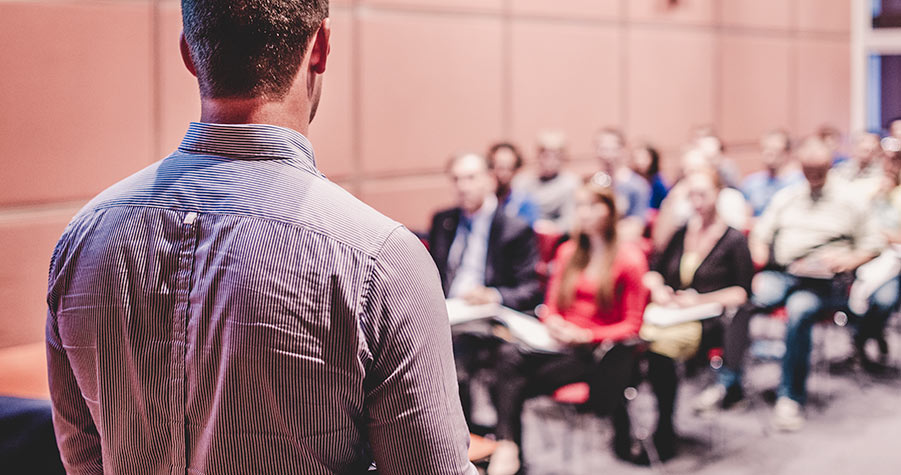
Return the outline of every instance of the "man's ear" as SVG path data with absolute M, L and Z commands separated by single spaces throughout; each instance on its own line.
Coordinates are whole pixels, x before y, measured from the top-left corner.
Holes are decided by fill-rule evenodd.
M 330 51 L 330 19 L 326 18 L 322 22 L 317 32 L 311 48 L 310 63 L 310 71 L 317 74 L 323 74 L 326 69 L 327 57 Z
M 194 64 L 193 60 L 191 56 L 190 49 L 185 37 L 184 32 L 180 33 L 180 46 L 181 54 L 184 64 L 190 73 L 196 77 L 197 75 L 196 68 Z

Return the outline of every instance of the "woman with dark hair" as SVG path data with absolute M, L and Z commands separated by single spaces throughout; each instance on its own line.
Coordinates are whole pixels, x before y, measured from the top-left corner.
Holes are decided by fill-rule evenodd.
M 567 384 L 584 381 L 590 386 L 589 404 L 597 414 L 612 417 L 615 430 L 614 445 L 618 457 L 630 459 L 632 442 L 623 392 L 630 381 L 634 367 L 632 347 L 619 344 L 637 337 L 648 295 L 641 281 L 647 270 L 645 255 L 633 244 L 617 241 L 617 214 L 611 177 L 600 172 L 578 189 L 575 198 L 575 222 L 571 240 L 561 245 L 557 254 L 556 267 L 550 278 L 545 310 L 540 316 L 550 334 L 564 349 L 554 353 L 527 352 L 513 343 L 502 345 L 498 353 L 497 371 L 498 379 L 494 392 L 498 416 L 496 432 L 499 443 L 487 472 L 492 475 L 516 473 L 519 469 L 520 418 L 525 400 L 541 394 L 549 394 Z
M 662 202 L 668 194 L 668 188 L 660 174 L 660 155 L 656 148 L 646 142 L 633 148 L 631 159 L 631 167 L 634 171 L 645 179 L 651 185 L 651 196 L 649 206 L 653 209 L 659 209 Z
M 651 294 L 651 303 L 656 311 L 676 313 L 711 305 L 720 311 L 739 308 L 749 297 L 754 268 L 746 239 L 743 233 L 727 225 L 717 211 L 717 198 L 723 186 L 714 168 L 702 168 L 684 177 L 687 196 L 693 211 L 687 223 L 675 232 L 663 251 L 656 257 L 651 271 L 645 277 L 644 281 Z M 675 455 L 675 434 L 673 422 L 677 384 L 676 362 L 686 360 L 708 345 L 702 343 L 723 334 L 725 366 L 721 370 L 722 394 L 706 395 L 727 402 L 741 398 L 741 388 L 732 384 L 740 370 L 741 360 L 748 343 L 747 326 L 750 313 L 738 312 L 727 323 L 723 317 L 709 319 L 662 326 L 646 322 L 641 332 L 642 338 L 651 342 L 648 353 L 648 377 L 658 401 L 659 418 L 653 442 L 662 461 Z

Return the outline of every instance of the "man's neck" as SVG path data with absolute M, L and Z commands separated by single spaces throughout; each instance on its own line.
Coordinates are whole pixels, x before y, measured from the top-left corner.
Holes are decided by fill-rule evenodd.
M 281 102 L 273 102 L 261 98 L 239 99 L 217 99 L 203 98 L 202 102 L 201 121 L 206 123 L 229 124 L 266 124 L 280 126 L 294 130 L 306 136 L 309 128 L 309 120 L 305 120 L 309 115 L 309 107 L 299 107 L 288 100 Z M 293 112 L 300 110 L 300 113 Z

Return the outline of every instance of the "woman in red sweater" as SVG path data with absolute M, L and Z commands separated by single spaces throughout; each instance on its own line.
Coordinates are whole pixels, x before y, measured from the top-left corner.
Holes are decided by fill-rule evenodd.
M 576 192 L 575 228 L 571 239 L 559 248 L 546 299 L 546 311 L 539 314 L 550 334 L 565 348 L 559 353 L 530 352 L 514 344 L 504 344 L 498 352 L 498 379 L 494 392 L 498 417 L 496 432 L 499 443 L 487 472 L 492 475 L 515 474 L 519 468 L 520 419 L 524 400 L 538 395 L 549 394 L 568 383 L 586 381 L 590 387 L 589 403 L 596 414 L 612 417 L 615 430 L 614 449 L 619 458 L 629 459 L 632 442 L 623 392 L 633 372 L 633 349 L 619 343 L 637 338 L 648 294 L 641 281 L 648 268 L 644 254 L 634 245 L 618 242 L 616 234 L 617 215 L 613 191 L 607 174 L 597 174 Z

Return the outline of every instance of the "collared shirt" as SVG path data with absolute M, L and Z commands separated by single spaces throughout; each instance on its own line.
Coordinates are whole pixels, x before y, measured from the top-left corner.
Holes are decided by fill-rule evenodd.
M 538 211 L 537 207 L 528 193 L 518 189 L 511 189 L 504 198 L 498 205 L 503 209 L 507 217 L 517 217 L 528 223 L 531 227 L 538 218 Z
M 622 167 L 615 172 L 614 186 L 617 203 L 617 208 L 622 218 L 628 217 L 637 218 L 643 221 L 647 220 L 647 212 L 650 206 L 651 192 L 651 186 L 644 178 L 628 168 Z
M 755 216 L 760 216 L 765 210 L 776 193 L 782 189 L 787 187 L 804 181 L 804 175 L 799 171 L 784 175 L 773 176 L 765 170 L 749 175 L 742 184 L 741 190 L 751 207 Z
M 462 215 L 456 232 L 455 238 L 448 253 L 448 262 L 454 266 L 454 278 L 450 285 L 447 297 L 459 299 L 474 288 L 485 285 L 485 271 L 491 226 L 498 203 L 495 196 L 488 195 L 479 210 L 469 216 Z
M 855 160 L 847 160 L 834 166 L 829 172 L 830 176 L 837 181 L 844 182 L 848 192 L 861 200 L 868 202 L 874 199 L 880 190 L 885 174 L 881 160 L 874 160 L 863 168 L 860 163 Z
M 759 242 L 772 245 L 776 264 L 786 266 L 802 258 L 815 258 L 819 252 L 850 251 L 864 251 L 878 254 L 885 245 L 872 214 L 860 201 L 849 195 L 840 182 L 829 179 L 819 197 L 814 197 L 807 182 L 802 182 L 779 191 L 774 197 L 770 205 L 757 222 L 751 236 Z
M 566 172 L 562 172 L 549 179 L 544 180 L 537 176 L 521 174 L 514 181 L 513 186 L 530 195 L 538 210 L 538 219 L 553 221 L 562 231 L 568 231 L 572 224 L 572 218 L 574 206 L 574 194 L 580 182 L 577 176 Z
M 467 458 L 468 431 L 460 409 L 445 306 L 436 269 L 425 249 L 410 232 L 355 199 L 317 172 L 310 143 L 295 131 L 267 125 L 220 125 L 193 123 L 177 152 L 111 187 L 86 205 L 70 223 L 54 251 L 49 278 L 47 334 L 48 363 L 56 438 L 68 473 L 210 474 L 215 473 L 363 473 L 374 459 L 381 473 L 475 473 Z

